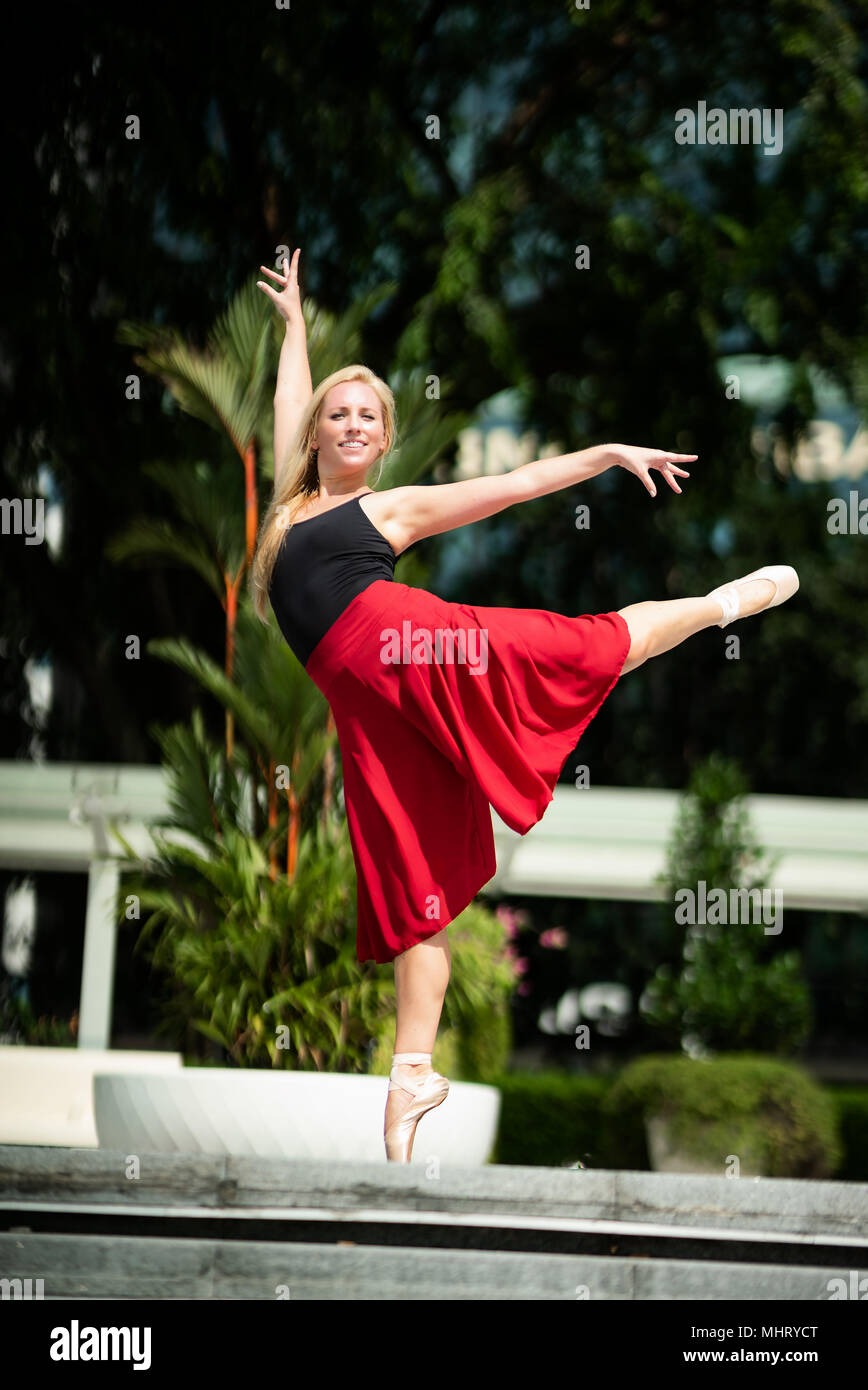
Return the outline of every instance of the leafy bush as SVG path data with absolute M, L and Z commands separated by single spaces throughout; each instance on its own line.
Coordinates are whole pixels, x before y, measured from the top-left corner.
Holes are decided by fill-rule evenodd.
M 763 959 L 769 939 L 756 923 L 685 923 L 679 968 L 667 962 L 660 966 L 640 999 L 640 1010 L 651 1025 L 661 1030 L 667 1044 L 697 1053 L 747 1049 L 775 1053 L 791 1052 L 806 1040 L 812 1027 L 812 1011 L 798 951 L 776 952 L 771 959 Z M 696 769 L 677 819 L 663 877 L 665 912 L 672 912 L 672 905 L 686 888 L 695 891 L 701 882 L 730 894 L 731 889 L 764 889 L 768 870 L 752 838 L 744 803 L 746 785 L 737 765 L 715 754 Z
M 606 1099 L 623 1074 L 623 1068 L 613 1075 L 568 1075 L 561 1071 L 510 1071 L 493 1080 L 501 1092 L 501 1115 L 494 1162 L 502 1164 L 552 1167 L 563 1166 L 620 1171 L 642 1171 L 650 1169 L 643 1106 L 622 1098 L 606 1106 Z M 868 1182 L 868 1086 L 824 1086 L 824 1093 L 833 1107 L 843 1150 L 841 1161 L 830 1173 L 836 1181 Z
M 313 1070 L 364 1070 L 370 1038 L 382 1025 L 387 1006 L 380 978 L 357 963 L 354 952 L 354 893 L 352 856 L 344 827 L 331 818 L 302 832 L 293 879 L 271 867 L 268 851 L 276 831 L 257 836 L 247 830 L 245 759 L 238 749 L 228 760 L 223 749 L 209 741 L 197 711 L 190 727 L 178 725 L 160 735 L 170 793 L 170 817 L 151 831 L 156 853 L 142 863 L 127 844 L 128 870 L 122 874 L 120 894 L 145 915 L 137 946 L 166 977 L 163 1031 L 186 1037 L 185 1051 L 196 1053 L 196 1034 L 221 1047 L 227 1065 Z
M 758 1153 L 764 1175 L 812 1178 L 827 1177 L 839 1167 L 843 1154 L 835 1101 L 795 1064 L 745 1052 L 708 1060 L 661 1054 L 641 1058 L 624 1069 L 603 1101 L 602 1111 L 610 1130 L 610 1143 L 619 1131 L 629 1130 L 634 1136 L 640 1124 L 655 1114 L 671 1121 L 673 1137 L 691 1158 L 723 1166 L 728 1154 Z

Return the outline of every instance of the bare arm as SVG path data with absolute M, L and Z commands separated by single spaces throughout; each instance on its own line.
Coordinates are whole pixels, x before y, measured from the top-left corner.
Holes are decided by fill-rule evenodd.
M 274 402 L 274 483 L 276 487 L 292 441 L 304 411 L 313 393 L 307 351 L 305 328 L 303 322 L 300 329 L 287 326 L 281 351 Z
M 279 294 L 261 282 L 256 283 L 274 302 L 285 322 L 285 333 L 280 355 L 274 401 L 274 485 L 276 489 L 294 436 L 313 391 L 307 352 L 306 331 L 301 305 L 297 275 L 300 249 L 296 249 L 290 265 L 284 257 L 285 274 L 281 275 L 264 266 L 259 267 L 274 278 L 283 288 Z
M 695 459 L 696 455 L 685 455 L 634 446 L 611 444 L 524 464 L 504 475 L 488 476 L 429 487 L 410 486 L 397 488 L 381 495 L 392 502 L 392 511 L 382 519 L 391 521 L 405 536 L 404 548 L 425 537 L 451 530 L 495 514 L 516 503 L 530 500 L 587 480 L 615 465 L 622 466 L 639 476 L 652 496 L 657 494 L 649 473 L 650 468 L 659 468 L 673 491 L 681 491 L 673 475 L 690 476 L 674 464 Z

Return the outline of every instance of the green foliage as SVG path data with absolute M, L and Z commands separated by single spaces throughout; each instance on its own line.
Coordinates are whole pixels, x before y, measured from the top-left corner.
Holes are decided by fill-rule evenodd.
M 24 67 L 7 74 L 29 114 L 12 132 L 25 162 L 39 148 L 35 179 L 8 230 L 12 265 L 53 254 L 46 228 L 59 228 L 70 279 L 59 299 L 53 279 L 10 283 L 7 402 L 21 430 L 9 430 L 7 496 L 30 497 L 38 465 L 49 461 L 64 499 L 64 546 L 6 548 L 7 757 L 21 756 L 31 737 L 26 665 L 49 652 L 74 688 L 50 713 L 44 735 L 48 758 L 148 761 L 145 730 L 155 708 L 175 719 L 188 687 L 115 659 L 117 631 L 144 632 L 155 613 L 172 613 L 182 631 L 202 631 L 199 585 L 167 594 L 164 576 L 152 568 L 113 585 L 99 561 L 106 539 L 139 515 L 172 505 L 143 478 L 140 461 L 164 457 L 183 472 L 210 424 L 242 442 L 256 420 L 263 476 L 270 476 L 270 389 L 281 324 L 247 280 L 286 243 L 300 243 L 313 377 L 359 357 L 394 382 L 396 367 L 450 376 L 455 406 L 471 410 L 506 386 L 522 390 L 529 426 L 571 449 L 611 437 L 696 450 L 700 457 L 684 495 L 650 498 L 627 477 L 589 485 L 594 523 L 577 544 L 572 499 L 556 494 L 472 528 L 470 584 L 479 601 L 591 613 L 653 596 L 676 598 L 782 557 L 804 575 L 800 598 L 750 627 L 751 660 L 722 662 L 718 634 L 705 634 L 631 678 L 617 698 L 632 737 L 613 739 L 605 711 L 587 733 L 587 762 L 604 755 L 612 785 L 680 786 L 681 769 L 719 739 L 767 791 L 863 796 L 868 774 L 868 571 L 863 537 L 830 537 L 824 527 L 828 484 L 799 482 L 785 446 L 772 453 L 754 434 L 771 422 L 789 447 L 806 427 L 805 371 L 822 367 L 864 412 L 868 398 L 867 259 L 864 254 L 868 109 L 860 10 L 839 0 L 664 7 L 616 2 L 586 13 L 569 4 L 421 9 L 418 5 L 334 8 L 326 25 L 315 7 L 299 7 L 289 48 L 229 9 L 210 30 L 208 71 L 193 88 L 183 78 L 199 60 L 197 29 L 176 29 L 169 53 L 158 33 L 118 32 L 109 11 L 93 17 L 89 35 L 38 34 L 50 86 L 38 102 Z M 188 339 L 209 343 L 229 367 L 222 376 L 191 360 L 185 395 L 150 380 L 96 430 L 85 382 L 116 383 L 135 361 L 115 340 L 116 324 L 131 315 L 179 325 Z M 701 95 L 714 103 L 785 109 L 785 148 L 774 158 L 753 147 L 676 146 L 672 114 Z M 109 46 L 118 85 L 138 91 L 158 66 L 178 98 L 153 103 L 130 179 L 126 133 L 79 67 Z M 766 355 L 773 343 L 793 385 L 759 422 L 754 402 L 726 397 L 718 370 L 722 353 Z M 359 344 L 333 311 L 359 304 L 384 282 Z M 368 99 L 362 106 L 335 53 L 368 55 Z M 424 91 L 443 138 L 426 138 L 425 118 L 408 118 L 408 94 Z M 170 378 L 173 340 L 132 334 L 125 342 L 144 350 L 152 340 Z M 575 269 L 576 242 L 591 246 L 590 270 Z M 79 157 L 70 160 L 68 130 L 78 131 Z M 249 72 L 257 72 L 257 101 L 249 102 Z M 241 285 L 247 292 L 227 313 L 227 299 Z M 196 423 L 178 418 L 181 399 Z
M 467 1080 L 487 1081 L 504 1070 L 511 1050 L 512 1038 L 510 1003 L 517 979 L 507 954 L 508 938 L 505 928 L 494 912 L 478 903 L 472 903 L 449 927 L 449 939 L 453 962 L 453 971 L 444 1004 L 443 1018 L 447 1028 L 455 1029 L 458 1039 L 458 1076 Z
M 751 888 L 765 883 L 763 857 L 753 839 L 744 802 L 748 787 L 744 774 L 733 761 L 713 753 L 693 770 L 687 795 L 682 801 L 674 826 L 663 878 L 668 899 L 673 899 L 678 888 L 704 878 L 707 882 L 727 887 L 731 884 Z
M 204 352 L 191 345 L 180 331 L 166 325 L 127 320 L 118 325 L 117 340 L 140 350 L 134 357 L 137 365 L 159 375 L 184 412 L 223 434 L 224 430 L 241 456 L 257 434 L 259 421 L 273 393 L 269 380 L 269 350 L 273 337 L 273 327 L 264 313 L 252 276 L 237 292 L 210 331 Z
M 634 1093 L 630 1098 L 615 1091 L 627 1069 L 608 1076 L 566 1075 L 561 1071 L 508 1072 L 495 1080 L 501 1094 L 501 1115 L 494 1162 L 530 1166 L 574 1166 L 578 1163 L 587 1168 L 626 1171 L 647 1171 L 650 1167 L 645 1126 L 645 1101 Z M 837 1180 L 868 1181 L 868 1087 L 829 1086 L 822 1091 L 832 1108 L 832 1123 L 840 1138 L 843 1154 L 837 1167 L 829 1173 Z M 720 1074 L 717 1062 L 712 1073 L 706 1068 L 698 1074 L 704 1078 Z M 714 1151 L 713 1161 L 717 1163 L 720 1151 Z M 732 1088 L 737 1094 L 741 1086 L 736 1082 Z M 635 1081 L 628 1088 L 635 1093 Z M 826 1126 L 828 1111 L 821 1122 Z
M 726 939 L 726 928 L 705 928 L 699 941 L 685 953 L 686 965 L 680 976 L 674 977 L 667 966 L 660 966 L 643 999 L 642 1010 L 649 1022 L 670 1031 L 681 1026 L 686 1049 L 701 1047 L 721 1052 L 761 1047 L 769 1052 L 789 1053 L 809 1036 L 812 1016 L 797 952 L 783 953 L 766 964 L 756 960 L 749 945 Z
M 680 969 L 667 962 L 660 965 L 640 1000 L 640 1010 L 651 1025 L 661 1030 L 668 1044 L 693 1052 L 757 1050 L 775 1053 L 791 1052 L 810 1035 L 812 1012 L 798 951 L 775 951 L 771 959 L 762 958 L 768 939 L 751 913 L 751 921 L 684 923 Z M 665 913 L 685 890 L 697 894 L 703 882 L 707 893 L 720 888 L 729 896 L 730 889 L 763 889 L 768 869 L 752 838 L 744 803 L 746 783 L 733 763 L 714 754 L 696 769 L 679 810 L 663 876 Z
M 144 464 L 141 471 L 158 485 L 171 502 L 177 520 L 171 521 L 167 517 L 143 518 L 132 522 L 106 545 L 105 552 L 108 559 L 141 567 L 167 563 L 195 571 L 221 603 L 225 602 L 226 576 L 235 574 L 244 561 L 245 541 L 240 469 L 236 457 L 228 457 L 216 463 L 201 459 L 184 468 L 164 462 Z
M 602 1105 L 611 1083 L 608 1078 L 596 1076 L 572 1076 L 560 1071 L 542 1071 L 530 1073 L 509 1073 L 496 1078 L 501 1097 L 501 1116 L 494 1159 L 495 1163 L 540 1166 L 624 1167 L 617 1160 L 617 1154 L 603 1156 L 600 1145 L 603 1134 Z
M 854 1086 L 835 1085 L 828 1088 L 828 1093 L 835 1105 L 838 1113 L 841 1139 L 844 1150 L 844 1157 L 835 1175 L 839 1180 L 868 1181 L 868 1089 Z
M 673 1137 L 690 1157 L 704 1163 L 720 1163 L 721 1174 L 728 1154 L 757 1153 L 764 1176 L 823 1178 L 835 1172 L 843 1156 L 836 1104 L 806 1073 L 793 1064 L 745 1052 L 707 1061 L 663 1054 L 641 1058 L 624 1069 L 604 1100 L 602 1111 L 610 1125 L 623 1129 L 656 1114 L 671 1122 Z
M 344 827 L 329 820 L 301 833 L 296 871 L 290 883 L 282 872 L 271 877 L 268 851 L 275 832 L 257 836 L 248 831 L 252 783 L 240 753 L 228 762 L 223 749 L 209 741 L 197 710 L 190 729 L 178 725 L 161 736 L 170 795 L 170 815 L 151 831 L 156 853 L 144 862 L 126 845 L 129 868 L 122 876 L 120 902 L 135 894 L 145 915 L 138 945 L 167 978 L 170 990 L 164 1001 L 165 1028 L 178 1037 L 189 1026 L 224 1050 L 228 1064 L 305 1070 L 364 1071 L 368 1044 L 383 1022 L 389 1004 L 380 977 L 357 962 L 354 952 L 355 907 L 352 856 Z
M 273 624 L 266 627 L 254 617 L 252 606 L 246 601 L 239 609 L 235 633 L 235 678 L 231 681 L 216 662 L 186 639 L 155 639 L 148 643 L 147 652 L 180 667 L 231 714 L 264 779 L 268 779 L 270 762 L 291 769 L 291 785 L 300 803 L 314 794 L 314 784 L 327 751 L 337 746 L 336 736 L 326 728 L 328 703 Z

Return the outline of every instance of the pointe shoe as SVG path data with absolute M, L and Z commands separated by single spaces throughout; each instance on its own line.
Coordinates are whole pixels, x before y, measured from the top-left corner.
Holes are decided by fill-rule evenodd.
M 449 1081 L 434 1071 L 420 1077 L 410 1077 L 399 1074 L 399 1063 L 430 1062 L 431 1054 L 405 1053 L 393 1055 L 393 1065 L 391 1069 L 389 1091 L 401 1089 L 416 1097 L 400 1117 L 384 1132 L 387 1161 L 410 1163 L 416 1127 L 420 1118 L 428 1111 L 440 1105 L 447 1097 L 449 1090 Z
M 740 597 L 737 586 L 751 580 L 763 579 L 768 580 L 774 585 L 775 591 L 773 598 L 756 612 L 761 612 L 779 605 L 794 595 L 799 587 L 799 579 L 796 571 L 793 567 L 785 565 L 763 567 L 727 585 L 719 586 L 706 596 L 720 601 L 723 611 L 723 618 L 717 625 L 722 628 L 742 616 L 740 608 Z

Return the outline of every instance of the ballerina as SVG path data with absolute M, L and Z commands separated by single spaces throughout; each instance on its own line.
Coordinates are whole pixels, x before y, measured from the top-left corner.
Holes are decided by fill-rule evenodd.
M 342 759 L 345 807 L 357 878 L 357 958 L 394 963 L 397 1019 L 384 1125 L 387 1161 L 410 1162 L 417 1121 L 446 1098 L 450 1084 L 430 1064 L 451 968 L 447 927 L 497 871 L 490 806 L 521 835 L 539 821 L 551 801 L 563 764 L 619 678 L 699 632 L 779 605 L 798 590 L 798 576 L 790 566 L 768 566 L 698 597 L 636 603 L 616 611 L 587 615 L 453 603 L 393 580 L 395 559 L 418 542 L 622 466 L 656 496 L 652 469 L 677 493 L 695 455 L 612 443 L 521 465 L 509 473 L 432 486 L 401 486 L 376 492 L 367 479 L 375 464 L 381 469 L 395 439 L 395 403 L 389 386 L 362 364 L 346 366 L 312 388 L 299 290 L 297 249 L 281 273 L 261 267 L 281 288 L 258 282 L 287 323 L 275 394 L 274 492 L 260 528 L 250 579 L 256 613 L 267 623 L 269 603 L 284 637 L 332 708 Z M 485 664 L 468 662 L 466 652 L 484 647 Z

